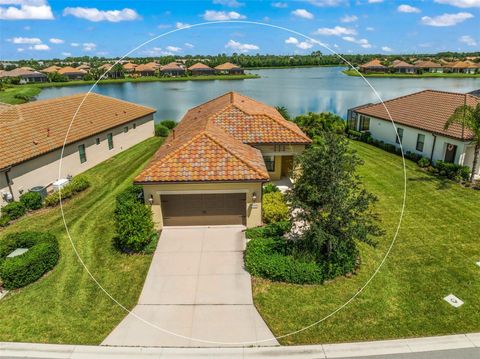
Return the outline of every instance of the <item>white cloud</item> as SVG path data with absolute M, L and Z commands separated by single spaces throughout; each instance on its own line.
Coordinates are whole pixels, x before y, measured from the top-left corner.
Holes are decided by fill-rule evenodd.
M 6 40 L 15 44 L 40 44 L 42 41 L 38 38 L 17 37 L 16 37 Z
M 294 37 L 290 37 L 285 40 L 286 45 L 287 44 L 295 45 L 298 48 L 304 50 L 312 48 L 314 46 L 314 42 L 309 40 L 304 41 L 300 41 L 296 38 Z
M 73 55 L 69 52 L 62 52 L 62 54 L 61 52 L 62 56 L 67 57 L 69 57 Z
M 277 8 L 287 8 L 288 6 L 289 5 L 285 2 L 275 2 L 271 3 L 271 6 Z
M 0 7 L 0 19 L 5 20 L 50 20 L 54 19 L 54 17 L 50 6 L 43 0 L 4 0 L 0 2 L 1 5 L 12 5 L 7 7 Z
M 160 24 L 158 25 L 157 26 L 158 29 L 164 29 L 169 28 L 172 26 L 168 24 Z
M 296 16 L 305 19 L 312 20 L 310 19 L 314 19 L 314 15 L 305 9 L 297 9 L 291 12 L 294 16 Z
M 384 1 L 382 0 L 368 0 L 368 3 L 381 3 Z
M 178 29 L 187 28 L 191 26 L 191 25 L 187 23 L 177 22 L 176 21 L 175 27 Z
M 387 46 L 383 46 L 381 49 L 383 50 L 381 51 L 388 52 L 392 52 L 393 50 L 393 49 Z
M 63 44 L 64 42 L 64 40 L 57 38 L 51 38 L 49 39 L 50 43 L 57 44 Z
M 79 43 L 73 42 L 70 44 L 72 47 L 78 47 L 81 45 Z
M 94 43 L 88 42 L 90 43 L 83 43 L 82 46 L 84 51 L 94 51 L 96 48 L 96 44 Z
M 369 31 L 375 31 L 375 28 L 373 27 L 366 27 L 366 30 Z
M 299 42 L 297 38 L 293 37 L 290 37 L 284 41 L 286 42 L 284 43 L 289 44 L 298 44 Z
M 463 35 L 465 36 L 461 36 L 459 39 L 460 42 L 465 44 L 469 46 L 477 46 L 477 41 L 472 37 L 468 35 Z
M 129 21 L 136 20 L 140 18 L 139 14 L 133 9 L 125 8 L 121 10 L 113 10 L 103 11 L 96 8 L 72 7 L 68 7 L 63 10 L 63 15 L 66 16 L 70 15 L 79 18 L 85 19 L 89 21 L 96 22 L 105 21 L 112 22 Z
M 171 47 L 170 45 L 166 47 L 166 50 L 170 52 L 177 52 L 181 50 L 181 48 L 180 47 L 172 46 Z
M 344 23 L 349 23 L 354 22 L 358 20 L 358 17 L 354 15 L 346 15 L 339 20 Z
M 259 46 L 253 44 L 241 43 L 233 40 L 229 40 L 225 46 L 225 48 L 230 48 L 235 51 L 246 52 L 253 50 L 259 50 Z
M 404 4 L 397 6 L 397 10 L 398 12 L 407 13 L 420 13 L 421 11 L 419 8 Z
M 480 7 L 480 0 L 435 0 L 436 3 L 445 4 L 455 6 L 460 8 L 479 7 Z
M 421 19 L 421 21 L 424 25 L 440 27 L 453 26 L 466 20 L 475 17 L 471 13 L 463 12 L 453 14 L 444 14 L 436 17 L 424 16 Z
M 34 45 L 29 47 L 30 50 L 41 51 L 51 50 L 50 49 L 50 47 L 48 45 L 44 44 L 36 44 Z
M 317 29 L 314 33 L 316 35 L 339 36 L 344 35 L 356 35 L 357 31 L 355 29 L 351 28 L 347 28 L 339 26 L 335 26 L 334 28 L 321 28 Z
M 27 31 L 31 30 L 31 27 L 27 25 L 28 26 L 24 26 L 24 30 Z
M 17 48 L 18 53 L 19 52 L 23 52 L 24 50 L 24 48 Z
M 240 2 L 236 0 L 213 0 L 213 4 L 217 4 L 234 8 L 242 6 L 246 4 Z
M 246 16 L 242 15 L 237 12 L 233 11 L 227 12 L 224 11 L 206 10 L 204 14 L 203 15 L 204 20 L 211 21 L 237 20 L 244 19 L 246 18 Z
M 194 48 L 194 45 L 190 43 L 186 42 L 185 44 L 184 42 L 185 47 L 190 48 Z
M 334 7 L 342 5 L 347 3 L 347 1 L 345 0 L 308 0 L 309 3 L 315 6 L 320 7 Z
M 355 37 L 349 36 L 346 36 L 342 37 L 342 39 L 348 42 L 350 42 L 355 43 L 359 45 L 363 48 L 371 48 L 372 46 L 367 39 L 364 38 L 360 39 L 356 39 Z

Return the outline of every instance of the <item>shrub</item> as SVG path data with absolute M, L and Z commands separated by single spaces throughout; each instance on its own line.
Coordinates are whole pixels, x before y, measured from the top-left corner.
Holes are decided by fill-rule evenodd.
M 168 136 L 170 131 L 169 128 L 161 124 L 156 124 L 155 127 L 155 136 L 160 137 L 166 137 Z
M 283 194 L 279 192 L 271 192 L 263 195 L 262 205 L 263 209 L 263 219 L 265 223 L 270 223 L 274 222 L 285 221 L 289 219 L 289 210 L 284 198 Z
M 282 237 L 283 235 L 291 230 L 292 224 L 288 221 L 282 221 L 280 222 L 271 223 L 267 225 L 259 227 L 249 228 L 246 231 L 246 237 L 250 239 L 261 238 L 278 237 Z
M 359 131 L 354 130 L 350 129 L 348 129 L 347 133 L 349 138 L 356 139 L 356 140 L 360 140 L 362 136 L 362 133 Z
M 3 216 L 7 216 L 8 217 L 12 220 L 14 220 L 21 217 L 25 214 L 26 210 L 26 209 L 24 204 L 20 202 L 15 201 L 9 203 L 3 207 L 2 206 L 1 212 Z
M 42 208 L 43 202 L 43 200 L 41 194 L 37 192 L 29 192 L 22 194 L 20 197 L 20 202 L 24 204 L 25 208 L 28 210 L 36 210 Z
M 435 164 L 435 169 L 436 173 L 449 179 L 456 181 L 468 181 L 470 177 L 470 168 L 467 166 L 458 165 L 458 164 L 444 162 L 439 160 Z
M 33 232 L 19 232 L 8 234 L 0 243 L 0 277 L 3 282 L 3 286 L 8 289 L 12 289 L 19 288 L 34 282 L 50 270 L 57 264 L 60 254 L 57 240 L 55 236 L 49 233 Z M 19 256 L 12 258 L 6 258 L 9 253 L 18 248 L 29 248 L 27 252 Z
M 150 207 L 145 205 L 140 199 L 142 190 L 139 186 L 131 186 L 118 195 L 116 199 L 116 205 L 114 215 L 114 222 L 115 230 L 114 245 L 120 250 L 126 252 L 138 252 L 144 249 L 152 240 L 153 227 L 152 212 Z
M 85 190 L 90 187 L 90 183 L 85 176 L 76 176 L 66 185 L 60 190 L 53 193 L 49 195 L 45 198 L 45 206 L 50 207 L 58 205 L 60 202 L 60 194 L 63 201 L 70 198 L 76 194 Z
M 162 120 L 160 123 L 160 125 L 162 125 L 167 128 L 171 130 L 172 129 L 176 127 L 177 124 L 178 123 L 172 120 Z
M 425 157 L 423 157 L 419 159 L 417 163 L 421 168 L 425 168 L 429 167 L 431 163 L 429 159 Z
M 263 187 L 263 191 L 264 195 L 268 193 L 276 192 L 280 192 L 279 188 L 274 184 L 273 183 L 269 183 L 264 186 Z
M 6 227 L 10 222 L 10 218 L 8 216 L 4 215 L 0 217 L 0 227 Z

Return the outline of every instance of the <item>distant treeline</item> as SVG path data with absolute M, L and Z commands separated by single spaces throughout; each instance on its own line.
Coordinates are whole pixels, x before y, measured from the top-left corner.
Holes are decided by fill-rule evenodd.
M 195 55 L 175 56 L 145 57 L 125 58 L 125 60 L 140 64 L 155 61 L 161 64 L 167 64 L 173 61 L 183 61 L 187 67 L 197 62 L 203 62 L 213 67 L 226 62 L 231 62 L 246 68 L 306 66 L 312 66 L 345 65 L 344 61 L 336 55 L 328 54 L 324 54 L 318 50 L 307 55 L 286 55 L 252 54 L 240 54 L 234 53 L 231 55 L 224 54 L 212 55 Z M 443 59 L 449 61 L 471 59 L 476 62 L 480 62 L 480 52 L 461 53 L 459 52 L 443 52 L 435 54 L 404 54 L 400 55 L 370 54 L 341 54 L 345 59 L 354 65 L 359 65 L 367 62 L 373 59 L 378 58 L 388 62 L 399 59 L 409 62 L 413 59 L 425 59 L 438 60 Z M 87 63 L 94 67 L 99 66 L 104 63 L 115 61 L 117 58 L 94 57 L 82 56 L 80 57 L 68 57 L 64 59 L 36 60 L 30 60 L 10 61 L 17 66 L 25 66 L 37 69 L 52 65 L 60 65 L 68 63 L 74 66 L 77 64 Z

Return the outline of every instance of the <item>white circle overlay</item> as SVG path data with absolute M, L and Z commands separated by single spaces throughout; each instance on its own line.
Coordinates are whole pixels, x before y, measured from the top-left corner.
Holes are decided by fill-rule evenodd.
M 127 308 L 123 305 L 106 290 L 89 269 L 81 257 L 72 239 L 64 214 L 61 190 L 59 194 L 60 200 L 60 209 L 65 229 L 71 245 L 78 260 L 90 277 L 104 294 L 130 315 L 153 328 L 173 336 L 191 340 L 196 342 L 208 344 L 235 346 L 248 346 L 280 339 L 300 333 L 321 323 L 345 308 L 360 295 L 376 276 L 384 264 L 392 249 L 397 239 L 404 215 L 407 191 L 407 179 L 406 164 L 401 141 L 398 146 L 400 146 L 403 165 L 403 181 L 404 185 L 401 211 L 398 223 L 392 240 L 380 263 L 371 276 L 360 289 L 355 292 L 347 301 L 329 314 L 314 322 L 295 331 L 272 338 L 255 341 L 239 342 L 222 342 L 189 337 L 168 330 L 148 321 Z M 386 105 L 378 93 L 369 81 L 347 60 L 327 45 L 300 32 L 284 27 L 261 22 L 242 20 L 228 20 L 223 21 L 211 21 L 194 24 L 168 31 L 152 38 L 144 42 L 128 52 L 120 58 L 106 71 L 101 76 L 92 86 L 85 95 L 74 114 L 68 127 L 62 147 L 58 175 L 59 180 L 62 174 L 62 165 L 65 149 L 70 131 L 74 121 L 87 97 L 97 85 L 108 73 L 112 67 L 119 63 L 126 57 L 150 43 L 173 33 L 192 28 L 217 24 L 233 23 L 255 25 L 262 26 L 285 31 L 303 38 L 326 49 L 340 58 L 363 79 L 373 92 L 385 109 L 398 137 L 397 127 Z

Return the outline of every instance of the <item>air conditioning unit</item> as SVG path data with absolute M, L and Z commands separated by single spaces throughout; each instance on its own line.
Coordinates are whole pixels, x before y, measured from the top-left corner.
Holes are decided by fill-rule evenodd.
M 63 178 L 64 179 L 60 179 L 54 182 L 53 183 L 52 185 L 53 191 L 57 191 L 61 189 L 67 185 L 70 182 L 69 179 Z
M 2 191 L 1 193 L 1 197 L 2 197 L 4 201 L 9 202 L 11 202 L 13 199 L 13 197 L 11 193 L 10 192 Z

